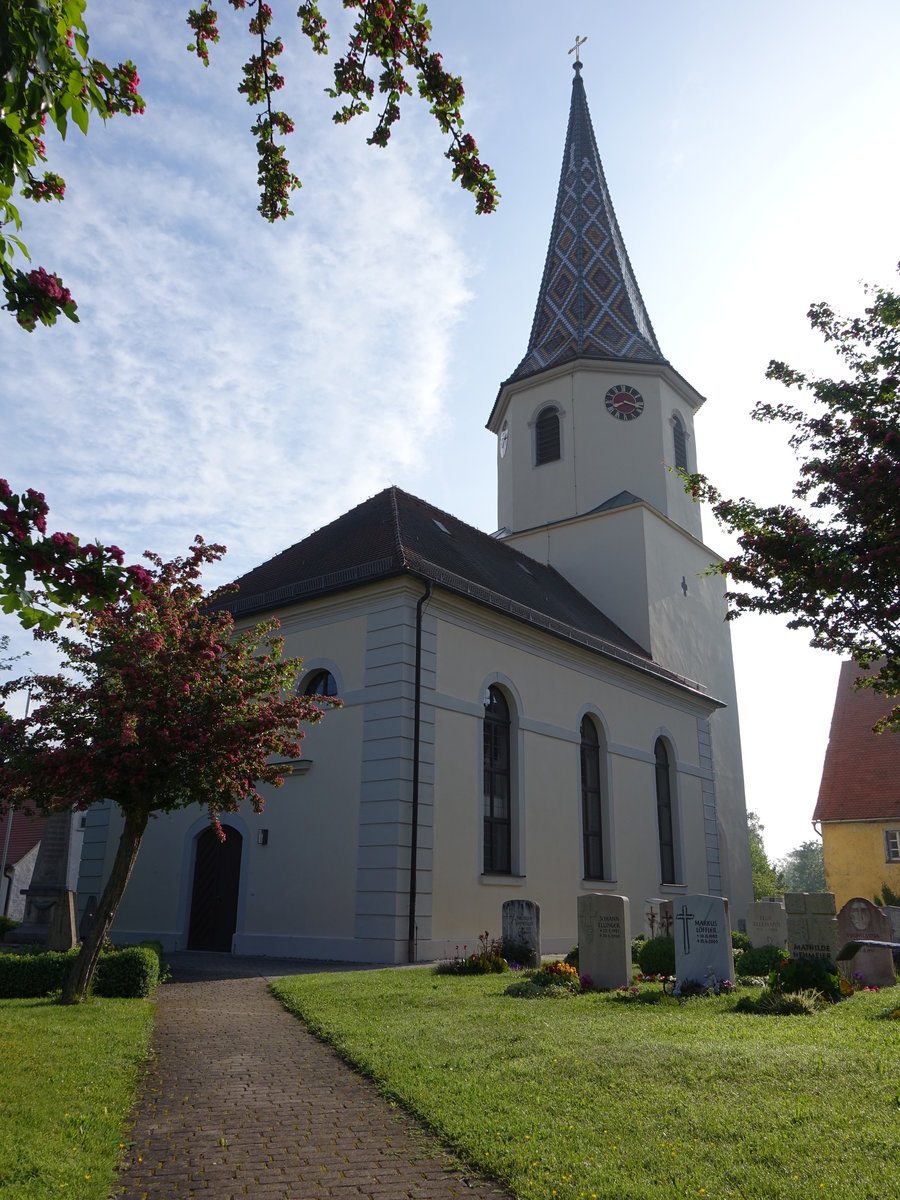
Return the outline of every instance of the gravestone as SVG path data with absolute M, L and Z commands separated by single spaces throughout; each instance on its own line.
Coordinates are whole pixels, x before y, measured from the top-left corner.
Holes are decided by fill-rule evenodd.
M 746 912 L 746 931 L 754 948 L 769 945 L 783 948 L 787 942 L 787 921 L 784 907 L 780 902 L 756 901 L 749 905 Z
M 848 900 L 836 918 L 840 944 L 859 939 L 869 939 L 881 941 L 891 941 L 890 923 L 886 914 L 865 898 L 858 897 Z M 842 975 L 851 980 L 855 979 L 866 985 L 878 987 L 890 987 L 894 985 L 894 968 L 892 951 L 887 947 L 862 947 L 854 957 L 839 964 Z
M 722 896 L 702 895 L 686 895 L 674 904 L 676 977 L 676 995 L 687 982 L 695 982 L 718 991 L 718 984 L 724 980 L 734 981 L 734 966 L 731 934 L 726 900 Z
M 78 942 L 76 927 L 74 899 L 76 895 L 70 890 L 66 890 L 59 896 L 52 913 L 47 936 L 46 946 L 49 951 L 67 951 L 75 947 Z
M 663 936 L 673 937 L 673 902 L 667 899 L 653 898 L 645 901 L 644 908 L 644 933 L 648 939 Z
M 835 913 L 835 898 L 833 893 L 795 893 L 787 892 L 784 897 L 787 926 L 788 951 L 791 957 L 818 958 L 834 961 L 839 948 L 839 938 Z
M 72 823 L 72 815 L 68 812 L 57 812 L 48 817 L 44 826 L 30 885 L 25 891 L 25 909 L 22 923 L 6 939 L 20 944 L 31 943 L 46 944 L 57 907 L 62 902 L 65 906 L 68 893 L 67 882 Z M 59 921 L 60 936 L 57 940 L 63 940 L 66 923 L 64 911 Z
M 890 935 L 890 940 L 894 942 L 900 942 L 900 906 L 886 905 L 882 909 L 889 921 Z
M 589 976 L 595 987 L 605 989 L 617 988 L 631 983 L 633 974 L 631 951 L 630 905 L 626 896 L 591 893 L 579 896 L 577 902 L 579 974 Z
M 505 954 L 511 954 L 524 967 L 539 967 L 541 960 L 540 927 L 540 907 L 535 901 L 521 899 L 512 899 L 504 902 L 502 906 L 502 938 Z

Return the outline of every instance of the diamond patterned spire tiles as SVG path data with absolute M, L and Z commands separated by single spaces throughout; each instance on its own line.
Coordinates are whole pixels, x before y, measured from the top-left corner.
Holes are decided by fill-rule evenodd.
M 519 379 L 579 357 L 665 363 L 632 270 L 612 204 L 596 144 L 581 75 L 581 63 L 576 63 L 565 150 L 551 235 L 527 353 L 510 378 Z

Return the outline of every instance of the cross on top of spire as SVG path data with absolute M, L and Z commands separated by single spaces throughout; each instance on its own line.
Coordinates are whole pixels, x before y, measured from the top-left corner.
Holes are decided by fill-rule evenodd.
M 570 55 L 575 53 L 575 60 L 573 64 L 573 69 L 579 72 L 581 68 L 582 64 L 580 60 L 580 47 L 588 41 L 588 37 L 581 38 L 580 35 L 576 35 L 575 44 L 568 52 Z

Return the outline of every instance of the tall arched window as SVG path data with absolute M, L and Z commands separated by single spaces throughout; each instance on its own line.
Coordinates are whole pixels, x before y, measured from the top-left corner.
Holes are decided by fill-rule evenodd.
M 687 457 L 686 436 L 684 425 L 678 413 L 674 413 L 672 418 L 674 447 L 674 463 L 676 469 L 687 471 L 688 467 Z
M 538 416 L 535 427 L 535 460 L 537 466 L 559 459 L 561 455 L 560 444 L 560 425 L 558 409 L 554 406 L 550 406 L 543 409 Z
M 511 874 L 511 796 L 510 713 L 508 703 L 499 688 L 491 685 L 485 699 L 483 731 L 484 860 L 483 873 Z
M 676 883 L 675 829 L 669 757 L 665 744 L 662 739 L 657 739 L 655 747 L 655 776 L 661 874 L 661 883 L 672 884 Z
M 333 674 L 323 668 L 312 673 L 305 682 L 303 688 L 303 694 L 307 696 L 321 695 L 326 696 L 337 696 L 337 685 Z
M 601 765 L 602 761 L 600 740 L 594 722 L 586 715 L 581 722 L 581 743 L 580 747 L 583 843 L 584 859 L 583 872 L 586 879 L 605 879 L 603 849 L 603 805 Z

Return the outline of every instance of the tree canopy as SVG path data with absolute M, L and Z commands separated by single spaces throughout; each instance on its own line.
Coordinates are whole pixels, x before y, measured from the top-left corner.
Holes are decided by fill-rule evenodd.
M 799 892 L 823 892 L 826 886 L 823 846 L 820 839 L 814 838 L 804 842 L 786 855 L 778 865 L 783 876 L 784 890 Z
M 299 753 L 304 724 L 316 722 L 338 700 L 298 695 L 294 685 L 301 662 L 284 658 L 275 620 L 236 634 L 230 612 L 217 605 L 223 592 L 205 593 L 199 578 L 202 566 L 221 557 L 224 549 L 197 539 L 188 556 L 167 563 L 148 553 L 147 586 L 105 605 L 69 633 L 51 633 L 63 654 L 64 674 L 32 675 L 10 681 L 0 688 L 2 699 L 30 686 L 33 700 L 28 716 L 0 724 L 0 809 L 11 804 L 44 813 L 85 808 L 112 799 L 125 818 L 113 868 L 62 1000 L 78 1002 L 84 996 L 103 943 L 130 876 L 149 817 L 201 803 L 222 837 L 219 815 L 249 801 L 257 813 L 264 806 L 259 783 L 279 787 Z
M 782 881 L 778 871 L 768 858 L 762 836 L 764 828 L 758 815 L 753 811 L 747 813 L 750 851 L 751 872 L 754 900 L 781 895 L 784 889 Z
M 55 323 L 60 314 L 77 322 L 77 304 L 57 273 L 41 267 L 26 271 L 12 263 L 16 252 L 30 262 L 26 244 L 18 235 L 23 222 L 17 201 L 50 202 L 64 199 L 66 182 L 55 172 L 41 168 L 49 159 L 45 139 L 48 120 L 64 139 L 72 124 L 86 135 L 91 113 L 105 120 L 116 114 L 137 115 L 146 111 L 136 66 L 128 59 L 113 66 L 91 56 L 84 0 L 0 0 L 0 124 L 0 266 L 8 310 L 25 330 Z M 430 45 L 431 27 L 425 4 L 406 0 L 343 0 L 343 7 L 357 12 L 345 52 L 334 63 L 334 85 L 327 94 L 342 102 L 333 119 L 343 124 L 366 112 L 378 91 L 383 105 L 367 142 L 386 147 L 404 95 L 417 91 L 448 138 L 452 178 L 475 195 L 477 213 L 491 213 L 498 199 L 493 169 L 481 161 L 475 139 L 464 129 L 462 80 L 445 69 L 441 55 Z M 276 106 L 275 97 L 286 82 L 277 65 L 285 44 L 273 27 L 273 8 L 263 0 L 227 0 L 232 9 L 249 15 L 247 30 L 252 45 L 238 86 L 254 113 L 251 128 L 258 154 L 259 213 L 270 222 L 290 216 L 290 194 L 302 185 L 286 157 L 284 138 L 294 131 L 294 119 Z M 188 47 L 208 67 L 210 46 L 219 41 L 218 12 L 207 0 L 186 16 L 194 38 Z M 307 0 L 297 10 L 302 32 L 316 54 L 327 54 L 329 35 L 321 4 Z
M 801 463 L 792 503 L 763 507 L 748 499 L 728 500 L 702 475 L 686 475 L 686 485 L 695 497 L 709 501 L 718 520 L 737 537 L 740 551 L 713 568 L 752 590 L 728 590 L 729 619 L 748 611 L 789 615 L 788 627 L 809 629 L 812 646 L 851 656 L 862 668 L 874 667 L 860 683 L 892 697 L 900 697 L 900 294 L 881 288 L 866 288 L 873 301 L 858 318 L 840 318 L 825 302 L 812 305 L 808 319 L 842 360 L 844 377 L 812 377 L 773 359 L 766 376 L 802 393 L 809 404 L 758 403 L 753 412 L 754 420 L 782 422 L 791 428 L 789 443 Z M 900 729 L 899 703 L 875 727 Z

